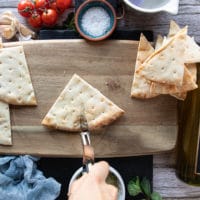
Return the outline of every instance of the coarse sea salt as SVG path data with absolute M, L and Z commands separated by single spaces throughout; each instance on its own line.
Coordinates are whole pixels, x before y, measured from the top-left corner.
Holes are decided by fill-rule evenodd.
M 93 8 L 89 8 L 83 15 L 81 20 L 81 24 L 84 31 L 88 33 L 88 34 L 92 36 L 97 37 L 104 35 L 108 30 L 110 26 L 110 17 L 106 10 L 104 8 L 100 7 L 91 7 Z

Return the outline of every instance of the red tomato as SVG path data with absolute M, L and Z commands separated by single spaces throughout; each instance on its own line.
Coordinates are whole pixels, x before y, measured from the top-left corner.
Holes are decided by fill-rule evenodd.
M 44 25 L 48 26 L 52 26 L 55 25 L 58 17 L 57 12 L 53 9 L 49 9 L 45 10 L 42 14 L 42 20 L 44 24 Z
M 66 9 L 62 9 L 58 8 L 56 2 L 54 2 L 50 4 L 50 8 L 51 8 L 55 10 L 56 10 L 56 11 L 58 15 L 62 14 L 65 10 Z
M 57 7 L 60 9 L 65 9 L 69 8 L 72 2 L 72 0 L 56 0 Z
M 41 15 L 36 12 L 34 13 L 28 18 L 28 22 L 32 27 L 37 28 L 41 27 L 42 25 L 42 20 Z
M 35 7 L 40 14 L 43 12 L 45 8 L 48 8 L 48 4 L 47 0 L 35 0 Z
M 20 14 L 21 15 L 25 17 L 30 17 L 34 9 L 34 4 L 29 0 L 21 0 L 18 4 L 18 11 Z

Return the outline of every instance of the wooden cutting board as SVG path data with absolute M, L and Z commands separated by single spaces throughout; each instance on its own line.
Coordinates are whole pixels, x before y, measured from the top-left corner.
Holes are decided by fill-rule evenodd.
M 82 152 L 80 137 L 78 133 L 70 133 L 49 129 L 41 125 L 41 121 L 74 73 L 76 73 L 92 85 L 98 89 L 115 103 L 125 110 L 125 115 L 109 126 L 103 129 L 102 131 L 91 136 L 92 143 L 97 157 L 116 157 L 152 154 L 171 150 L 175 147 L 177 131 L 176 100 L 169 96 L 161 96 L 148 100 L 130 99 L 130 91 L 132 82 L 138 43 L 137 41 L 116 40 L 91 43 L 84 40 L 42 40 L 19 43 L 5 43 L 3 47 L 9 47 L 22 44 L 24 48 L 39 106 L 35 107 L 10 106 L 13 141 L 13 147 L 0 146 L 0 154 L 28 154 L 40 156 L 65 157 L 79 157 Z

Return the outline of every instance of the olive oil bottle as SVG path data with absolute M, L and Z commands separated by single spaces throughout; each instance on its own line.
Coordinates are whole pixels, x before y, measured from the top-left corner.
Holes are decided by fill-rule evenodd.
M 192 185 L 200 186 L 200 64 L 198 64 L 197 69 L 197 80 L 198 88 L 188 93 L 185 101 L 178 102 L 178 129 L 177 150 L 177 163 L 176 172 L 178 177 L 185 182 Z

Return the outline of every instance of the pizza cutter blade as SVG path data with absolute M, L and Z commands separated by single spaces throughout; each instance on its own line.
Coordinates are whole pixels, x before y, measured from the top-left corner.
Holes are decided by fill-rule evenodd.
M 83 150 L 83 173 L 88 173 L 90 169 L 90 168 L 94 162 L 94 151 L 92 145 L 91 147 L 90 133 L 88 127 L 87 119 L 86 119 L 85 115 L 81 115 L 80 118 L 80 124 L 81 132 L 80 134 L 82 142 Z

